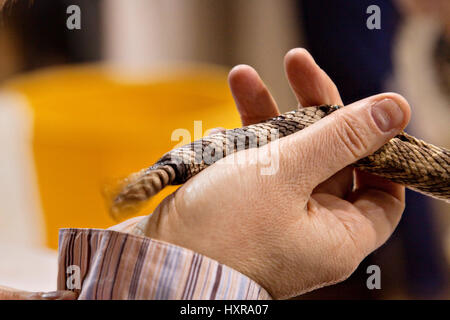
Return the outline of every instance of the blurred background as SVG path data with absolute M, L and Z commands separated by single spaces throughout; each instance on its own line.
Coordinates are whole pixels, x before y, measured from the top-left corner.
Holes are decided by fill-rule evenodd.
M 446 0 L 374 0 L 370 1 L 320 0 L 89 0 L 0 0 L 1 15 L 0 40 L 0 254 L 0 284 L 30 290 L 54 290 L 56 286 L 56 259 L 59 228 L 76 227 L 105 228 L 116 223 L 108 215 L 102 193 L 103 186 L 151 164 L 180 141 L 172 141 L 172 132 L 180 127 L 191 130 L 192 140 L 217 125 L 228 128 L 240 126 L 239 118 L 227 85 L 227 72 L 234 65 L 244 63 L 254 66 L 270 88 L 282 111 L 292 110 L 297 104 L 284 75 L 283 58 L 288 49 L 304 46 L 336 83 L 346 104 L 383 91 L 397 91 L 408 99 L 413 109 L 412 120 L 406 131 L 435 144 L 450 148 L 450 2 Z M 304 295 L 298 299 L 403 299 L 407 298 L 446 299 L 450 298 L 450 206 L 408 190 L 406 212 L 393 237 L 381 248 L 364 260 L 356 272 L 343 283 Z M 381 268 L 381 290 L 368 290 L 366 268 L 375 263 Z M 367 29 L 366 21 L 373 12 L 366 11 L 370 5 L 378 5 L 381 16 L 381 29 Z M 71 5 L 79 6 L 80 29 L 69 29 L 66 24 L 76 11 L 67 11 Z M 171 187 L 152 201 L 141 214 L 150 212 L 163 197 L 175 189 Z M 202 133 L 194 132 L 194 120 L 202 120 Z

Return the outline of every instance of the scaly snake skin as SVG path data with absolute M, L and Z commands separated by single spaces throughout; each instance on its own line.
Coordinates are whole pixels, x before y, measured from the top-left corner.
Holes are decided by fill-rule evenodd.
M 239 150 L 263 146 L 273 140 L 287 136 L 303 129 L 316 122 L 340 108 L 340 106 L 323 105 L 315 107 L 308 107 L 286 113 L 261 123 L 217 133 L 168 152 L 152 166 L 132 175 L 123 182 L 119 192 L 114 193 L 110 211 L 113 216 L 117 217 L 123 214 L 135 211 L 142 204 L 166 186 L 182 184 L 216 161 Z M 432 145 L 401 132 L 373 154 L 353 164 L 357 168 L 363 171 L 371 173 L 404 185 L 409 188 L 441 200 L 450 201 L 450 174 L 449 170 L 450 154 L 449 150 Z

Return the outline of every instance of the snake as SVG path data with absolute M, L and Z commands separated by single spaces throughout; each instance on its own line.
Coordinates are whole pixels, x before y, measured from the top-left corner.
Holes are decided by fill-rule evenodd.
M 220 131 L 186 145 L 173 149 L 162 156 L 156 163 L 149 167 L 132 174 L 121 182 L 110 197 L 109 212 L 114 217 L 118 217 L 138 211 L 140 207 L 165 187 L 169 185 L 181 185 L 215 162 L 238 151 L 253 148 L 258 148 L 276 140 L 295 133 L 313 124 L 343 107 L 338 105 L 321 105 L 301 108 L 297 110 L 288 112 L 262 122 L 238 128 Z M 450 152 L 447 148 L 438 147 L 409 135 L 403 130 L 372 154 L 352 164 L 355 168 L 384 178 L 403 185 L 411 189 L 434 198 L 450 202 Z

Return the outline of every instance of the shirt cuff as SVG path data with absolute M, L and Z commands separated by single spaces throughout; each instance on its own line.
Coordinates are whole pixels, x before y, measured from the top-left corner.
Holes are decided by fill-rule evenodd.
M 79 299 L 200 299 L 204 300 L 221 299 L 235 299 L 239 300 L 248 299 L 257 300 L 272 299 L 267 291 L 251 279 L 237 271 L 212 259 L 184 248 L 161 241 L 117 231 L 96 229 L 61 229 L 59 235 L 58 278 L 58 290 L 73 290 L 79 292 Z

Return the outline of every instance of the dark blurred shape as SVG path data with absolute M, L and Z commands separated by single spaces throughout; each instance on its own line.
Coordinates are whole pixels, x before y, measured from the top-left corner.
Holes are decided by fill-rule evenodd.
M 437 73 L 440 78 L 440 84 L 442 89 L 447 95 L 450 102 L 450 39 L 447 39 L 443 34 L 439 40 L 434 51 L 435 62 L 436 60 L 435 66 L 438 71 Z
M 344 103 L 349 103 L 383 91 L 384 81 L 389 76 L 392 69 L 391 54 L 397 24 L 399 19 L 399 15 L 392 2 L 387 0 L 377 1 L 360 0 L 356 1 L 334 0 L 323 0 L 309 1 L 300 1 L 301 5 L 302 19 L 304 23 L 305 34 L 309 50 L 321 67 L 328 73 L 338 86 Z M 369 30 L 366 25 L 366 21 L 369 16 L 365 10 L 371 5 L 379 5 L 381 12 L 381 29 Z
M 15 44 L 17 53 L 21 58 L 22 64 L 19 71 L 26 71 L 57 64 L 74 63 L 99 60 L 101 51 L 100 20 L 100 0 L 60 0 L 56 1 L 8 0 L 4 5 L 1 18 L 2 26 L 9 33 Z M 66 12 L 69 5 L 78 5 L 81 9 L 81 17 L 82 25 L 81 30 L 69 30 L 66 25 L 66 21 L 69 16 Z
M 319 65 L 327 72 L 337 85 L 345 104 L 385 91 L 387 81 L 391 76 L 393 67 L 391 57 L 397 28 L 401 17 L 391 0 L 361 0 L 357 1 L 335 0 L 322 0 L 310 1 L 299 1 L 300 20 L 304 23 L 304 27 L 308 48 Z M 379 264 L 384 279 L 388 279 L 396 290 L 394 295 L 406 293 L 413 297 L 428 298 L 435 298 L 440 296 L 445 288 L 444 256 L 440 246 L 429 200 L 423 195 L 407 190 L 406 197 L 406 207 L 403 217 L 395 234 L 385 245 L 363 261 L 353 275 L 346 282 L 305 295 L 301 298 L 364 299 L 385 297 L 385 290 L 367 290 L 366 281 L 369 275 L 365 271 L 370 264 Z M 370 15 L 365 12 L 370 5 L 378 5 L 381 13 L 381 29 L 369 30 L 366 25 L 366 20 Z M 401 265 L 400 270 L 393 271 L 392 264 Z M 399 242 L 401 247 L 392 247 Z
M 446 274 L 445 259 L 442 246 L 438 239 L 438 234 L 431 208 L 430 198 L 410 190 L 406 190 L 406 199 L 407 203 L 403 218 L 399 225 L 398 230 L 404 248 L 405 268 L 405 277 L 407 292 L 416 298 L 427 299 L 439 298 L 445 289 L 446 280 Z

